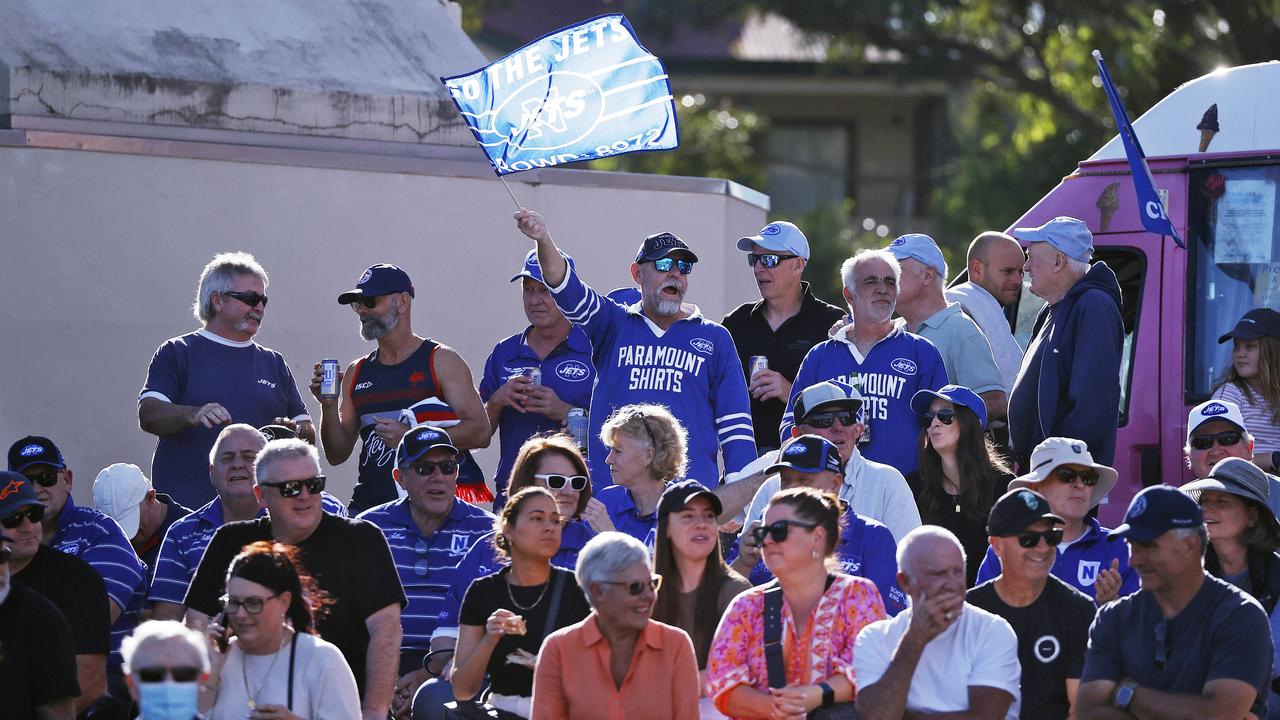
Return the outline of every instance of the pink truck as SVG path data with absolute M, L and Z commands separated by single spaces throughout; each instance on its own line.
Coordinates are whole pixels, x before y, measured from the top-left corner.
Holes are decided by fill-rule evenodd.
M 1099 512 L 1104 526 L 1119 523 L 1132 495 L 1146 486 L 1162 482 L 1179 486 L 1190 478 L 1183 456 L 1187 414 L 1192 406 L 1208 398 L 1230 362 L 1230 345 L 1216 342 L 1251 307 L 1280 307 L 1280 216 L 1277 189 L 1280 184 L 1280 61 L 1219 70 L 1178 87 L 1133 123 L 1147 156 L 1156 188 L 1187 248 L 1143 230 L 1125 152 L 1118 136 L 1100 148 L 1010 227 L 1038 226 L 1057 215 L 1069 215 L 1085 220 L 1095 236 L 1095 260 L 1104 260 L 1116 272 L 1122 288 L 1125 333 L 1120 421 L 1115 462 L 1121 480 Z M 1033 313 L 1019 312 L 1015 334 L 1029 334 Z M 1023 291 L 1024 304 L 1037 299 Z

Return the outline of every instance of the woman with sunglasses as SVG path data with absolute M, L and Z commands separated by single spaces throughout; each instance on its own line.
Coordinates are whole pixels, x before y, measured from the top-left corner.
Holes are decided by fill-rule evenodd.
M 698 720 L 699 680 L 695 655 L 688 635 L 682 630 L 650 619 L 662 578 L 654 573 L 649 551 L 638 539 L 618 532 L 604 532 L 589 541 L 579 556 L 575 576 L 591 607 L 591 614 L 580 622 L 553 633 L 544 643 L 534 675 L 533 720 L 589 720 L 622 717 L 632 720 Z
M 611 522 L 616 529 L 640 540 L 652 549 L 656 541 L 657 511 L 659 500 L 668 483 L 684 474 L 687 462 L 687 433 L 682 424 L 664 406 L 649 404 L 622 406 L 605 420 L 600 431 L 600 438 L 609 449 L 606 462 L 611 472 L 612 486 L 605 486 L 596 495 L 607 509 Z
M 552 566 L 552 559 L 560 549 L 562 524 L 556 498 L 545 489 L 528 486 L 513 493 L 498 518 L 493 543 L 499 553 L 510 561 L 507 567 L 472 582 L 462 602 L 458 637 L 451 675 L 455 698 L 466 701 L 479 695 L 487 672 L 490 687 L 487 704 L 515 717 L 530 717 L 534 663 L 547 634 L 585 618 L 591 610 L 569 571 Z
M 1231 363 L 1212 399 L 1231 401 L 1240 407 L 1245 426 L 1256 440 L 1253 459 L 1260 467 L 1273 473 L 1280 471 L 1280 312 L 1269 308 L 1257 308 L 1247 312 L 1233 329 L 1219 338 L 1219 343 L 1233 340 Z
M 299 561 L 295 547 L 262 541 L 247 546 L 231 563 L 222 600 L 223 611 L 207 626 L 213 680 L 201 688 L 201 708 L 211 720 L 281 720 L 329 718 L 347 720 L 360 716 L 360 701 L 355 678 L 340 649 L 315 635 L 315 621 L 328 601 Z
M 887 617 L 879 590 L 871 581 L 830 571 L 829 566 L 839 539 L 842 509 L 836 496 L 810 488 L 794 488 L 775 494 L 765 513 L 763 525 L 753 532 L 763 545 L 763 558 L 778 582 L 755 587 L 735 597 L 716 631 L 707 663 L 706 693 L 723 714 L 736 718 L 801 718 L 817 709 L 853 701 L 855 686 L 853 652 L 857 633 L 868 624 Z M 781 650 L 786 686 L 771 691 L 764 632 L 766 613 L 772 613 L 768 592 L 780 587 Z

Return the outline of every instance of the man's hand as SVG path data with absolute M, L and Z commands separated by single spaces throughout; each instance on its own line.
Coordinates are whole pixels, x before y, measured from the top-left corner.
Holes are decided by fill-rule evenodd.
M 567 421 L 567 415 L 572 406 L 561 400 L 551 388 L 541 384 L 535 385 L 531 384 L 527 390 L 524 403 L 524 407 L 526 411 L 542 414 L 550 419 L 563 424 Z
M 1101 606 L 1113 600 L 1117 599 L 1119 591 L 1123 581 L 1119 571 L 1119 558 L 1112 560 L 1111 567 L 1102 569 L 1098 574 L 1094 585 L 1096 605 Z
M 192 426 L 202 425 L 206 428 L 212 428 L 218 425 L 229 424 L 232 420 L 229 411 L 219 403 L 214 402 L 193 408 L 188 417 L 188 424 Z
M 755 541 L 753 530 L 761 525 L 759 521 L 752 521 L 747 528 L 739 537 L 739 557 L 733 561 L 732 567 L 746 578 L 759 562 L 762 555 L 762 546 Z
M 404 434 L 409 430 L 408 426 L 397 418 L 390 418 L 374 417 L 375 424 L 374 432 L 383 440 L 387 447 L 392 448 L 398 447 L 400 441 Z
M 409 673 L 400 678 L 397 682 L 391 706 L 391 713 L 398 720 L 404 720 L 408 718 L 412 707 L 414 696 L 421 685 L 431 678 L 431 674 L 426 669 L 421 669 Z
M 317 401 L 326 409 L 332 408 L 337 406 L 340 396 L 328 397 L 321 396 L 320 389 L 322 377 L 321 363 L 317 361 L 314 365 L 313 376 L 310 383 L 310 390 Z M 336 379 L 337 386 L 341 390 L 344 373 L 343 369 L 338 369 Z
M 489 403 L 493 404 L 499 407 L 509 407 L 521 413 L 526 413 L 525 401 L 530 389 L 533 385 L 531 378 L 522 374 L 513 376 L 505 383 L 490 395 Z
M 552 240 L 545 221 L 539 213 L 522 208 L 513 215 L 520 231 L 532 240 L 539 242 L 547 242 Z
M 307 420 L 297 422 L 289 418 L 281 417 L 275 417 L 272 422 L 275 424 L 280 425 L 292 431 L 300 439 L 313 445 L 316 443 L 316 433 L 314 423 Z
M 963 593 L 944 592 L 930 598 L 921 593 L 919 599 L 913 599 L 911 616 L 906 635 L 911 636 L 923 645 L 929 642 L 946 630 L 959 619 L 964 601 Z
M 582 512 L 581 517 L 597 534 L 615 530 L 615 527 L 612 521 L 607 508 L 602 502 L 593 496 L 587 503 Z
M 779 373 L 775 371 L 766 369 L 759 372 L 751 379 L 748 388 L 752 397 L 760 401 L 774 399 L 785 402 L 789 399 L 792 388 L 792 383 Z

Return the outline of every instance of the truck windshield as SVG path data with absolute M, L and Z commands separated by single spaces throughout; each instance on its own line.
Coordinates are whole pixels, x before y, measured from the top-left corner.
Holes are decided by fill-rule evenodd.
M 1277 213 L 1277 187 L 1280 180 L 1280 164 L 1243 166 L 1193 166 L 1189 175 L 1188 246 L 1191 266 L 1188 273 L 1188 330 L 1186 403 L 1192 404 L 1204 401 L 1221 381 L 1230 364 L 1231 343 L 1218 345 L 1218 337 L 1233 327 L 1242 315 L 1253 307 L 1280 307 L 1280 217 Z

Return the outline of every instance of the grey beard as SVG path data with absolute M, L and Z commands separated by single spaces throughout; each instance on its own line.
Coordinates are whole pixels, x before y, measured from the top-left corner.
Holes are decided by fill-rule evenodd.
M 657 314 L 666 317 L 672 316 L 678 314 L 682 309 L 682 302 L 675 300 L 657 300 L 655 308 Z
M 399 314 L 397 310 L 393 309 L 388 320 L 385 322 L 379 319 L 373 319 L 368 322 L 361 322 L 359 332 L 362 339 L 366 341 L 372 341 L 377 340 L 386 335 L 397 326 Z

